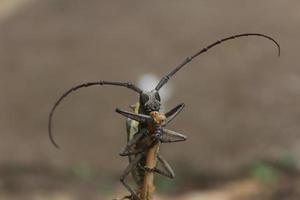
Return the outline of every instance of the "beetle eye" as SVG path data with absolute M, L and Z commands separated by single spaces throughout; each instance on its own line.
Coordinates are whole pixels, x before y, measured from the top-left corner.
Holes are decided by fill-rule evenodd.
M 141 103 L 145 104 L 145 103 L 149 101 L 149 99 L 148 95 L 142 94 L 140 98 Z

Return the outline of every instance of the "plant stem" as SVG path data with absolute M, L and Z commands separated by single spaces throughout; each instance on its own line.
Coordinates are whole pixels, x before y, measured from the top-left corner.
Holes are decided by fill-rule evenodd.
M 141 200 L 153 200 L 153 196 L 155 191 L 154 178 L 154 173 L 152 172 L 145 172 L 144 181 L 140 196 Z M 146 161 L 146 165 L 149 169 L 153 169 L 156 167 L 157 161 L 157 155 L 159 148 L 159 142 L 157 142 L 148 152 Z

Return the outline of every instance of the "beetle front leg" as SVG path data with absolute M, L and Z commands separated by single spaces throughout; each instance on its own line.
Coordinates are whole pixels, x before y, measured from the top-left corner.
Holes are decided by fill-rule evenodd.
M 130 119 L 143 123 L 147 123 L 152 122 L 152 118 L 150 116 L 138 113 L 131 112 L 122 110 L 118 108 L 117 107 L 115 111 L 120 114 Z
M 162 125 L 165 126 L 171 122 L 183 109 L 185 105 L 186 104 L 182 103 L 178 105 L 165 114 L 165 115 L 167 118 L 166 122 Z

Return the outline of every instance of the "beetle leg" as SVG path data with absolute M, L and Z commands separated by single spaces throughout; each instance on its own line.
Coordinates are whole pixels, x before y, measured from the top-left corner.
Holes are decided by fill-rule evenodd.
M 149 137 L 146 129 L 141 129 L 135 134 L 134 134 L 133 138 L 123 147 L 119 154 L 121 156 L 127 156 L 134 155 L 145 152 L 146 151 L 154 145 L 154 143 L 151 143 L 153 144 L 147 146 L 145 145 L 141 145 L 137 148 L 136 144 L 138 144 L 145 138 L 142 136 Z
M 139 142 L 143 135 L 143 134 L 140 130 L 139 132 L 135 134 L 133 138 L 130 140 L 129 141 L 126 145 L 126 146 L 123 147 L 119 154 L 121 156 L 126 156 L 134 154 L 137 154 L 135 149 L 134 148 L 135 145 Z
M 163 143 L 169 143 L 185 141 L 187 137 L 185 135 L 178 133 L 174 131 L 163 128 L 163 133 L 160 138 L 160 141 Z
M 146 123 L 151 121 L 152 119 L 149 115 L 145 115 L 137 113 L 130 112 L 128 111 L 124 111 L 118 108 L 116 108 L 116 112 L 128 118 L 135 120 L 139 122 Z
M 127 199 L 132 200 L 132 196 L 130 195 L 126 195 L 128 196 L 125 196 L 121 198 L 116 198 L 112 200 L 126 200 Z
M 166 122 L 162 125 L 165 126 L 173 120 L 183 109 L 185 105 L 186 104 L 182 103 L 178 105 L 165 114 L 165 115 L 167 118 Z
M 131 150 L 123 152 L 120 153 L 121 156 L 126 156 L 135 155 L 145 152 L 151 148 L 155 143 L 154 141 L 153 143 L 147 146 Z
M 134 200 L 140 200 L 140 199 L 136 193 L 125 181 L 125 179 L 128 175 L 137 165 L 141 159 L 142 157 L 142 155 L 137 155 L 129 164 L 124 171 L 121 177 L 120 176 L 120 181 L 126 188 L 131 194 L 131 196 L 132 196 Z
M 173 170 L 167 161 L 159 154 L 157 154 L 158 161 L 161 163 L 164 170 L 164 171 L 157 168 L 156 172 L 159 173 L 159 174 L 170 178 L 174 178 L 175 176 L 175 174 Z
M 158 167 L 152 168 L 150 168 L 146 166 L 140 166 L 139 164 L 139 167 L 143 170 L 147 172 L 152 172 L 152 173 L 154 172 L 167 177 L 170 178 L 174 178 L 175 176 L 175 174 L 173 170 L 167 161 L 159 154 L 157 154 L 158 163 L 159 162 L 160 162 L 162 166 L 163 169 L 159 169 Z

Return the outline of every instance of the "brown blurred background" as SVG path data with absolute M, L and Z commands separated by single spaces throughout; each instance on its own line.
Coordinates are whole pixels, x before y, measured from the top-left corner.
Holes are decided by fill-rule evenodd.
M 280 58 L 276 57 L 276 48 L 270 41 L 255 37 L 242 38 L 227 42 L 207 52 L 180 71 L 169 83 L 173 89 L 172 98 L 165 103 L 166 110 L 182 102 L 186 102 L 186 108 L 169 128 L 188 134 L 188 141 L 178 144 L 164 145 L 161 150 L 178 175 L 172 182 L 159 177 L 157 185 L 163 195 L 180 194 L 180 199 L 295 199 L 300 199 L 298 172 L 300 161 L 300 124 L 300 69 L 298 65 L 298 53 L 300 46 L 300 2 L 295 0 L 285 1 L 280 0 L 250 1 L 229 0 L 225 1 L 201 1 L 197 0 L 179 1 L 110 1 L 90 0 L 86 1 L 72 0 L 0 0 L 0 132 L 0 199 L 52 199 L 100 199 L 116 197 L 126 193 L 118 182 L 118 178 L 127 163 L 127 159 L 118 156 L 119 149 L 125 144 L 126 138 L 123 118 L 114 112 L 115 107 L 126 109 L 137 100 L 136 94 L 122 88 L 96 87 L 81 90 L 68 97 L 58 108 L 54 118 L 54 136 L 62 148 L 58 151 L 50 144 L 47 133 L 48 113 L 53 104 L 66 89 L 83 82 L 104 79 L 136 82 L 144 73 L 151 73 L 161 77 L 178 64 L 186 57 L 212 42 L 230 35 L 247 32 L 257 32 L 272 36 L 281 44 L 282 54 Z

